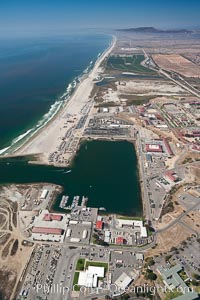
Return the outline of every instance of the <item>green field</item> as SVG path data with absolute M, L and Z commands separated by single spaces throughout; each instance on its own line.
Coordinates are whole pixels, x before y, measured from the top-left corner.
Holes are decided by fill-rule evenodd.
M 151 75 L 156 74 L 155 72 L 150 69 L 146 68 L 141 65 L 141 62 L 145 59 L 144 55 L 134 55 L 132 56 L 123 57 L 117 56 L 110 56 L 108 59 L 107 64 L 107 68 L 110 69 L 115 70 L 119 70 L 125 72 L 133 72 L 139 74 L 144 74 Z
M 79 259 L 77 262 L 76 267 L 76 271 L 83 271 L 84 269 L 85 263 L 85 259 Z
M 75 272 L 73 282 L 74 289 L 75 291 L 79 291 L 80 290 L 80 286 L 76 285 L 78 284 L 79 274 L 79 272 Z

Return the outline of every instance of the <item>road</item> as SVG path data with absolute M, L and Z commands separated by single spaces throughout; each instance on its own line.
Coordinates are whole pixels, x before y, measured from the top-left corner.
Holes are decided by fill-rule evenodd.
M 172 227 L 172 226 L 176 224 L 186 215 L 190 212 L 192 211 L 200 205 L 200 201 L 197 202 L 197 203 L 184 212 L 182 213 L 174 220 L 166 226 L 160 229 L 156 230 L 156 233 L 160 233 L 165 231 Z
M 138 147 L 137 147 L 139 159 L 140 169 L 141 179 L 143 182 L 143 203 L 145 207 L 146 219 L 152 222 L 152 217 L 150 205 L 146 183 L 146 179 L 144 167 L 142 159 L 141 153 L 143 153 L 142 148 L 141 138 L 139 130 L 139 128 L 137 128 L 138 132 L 137 143 L 138 143 Z

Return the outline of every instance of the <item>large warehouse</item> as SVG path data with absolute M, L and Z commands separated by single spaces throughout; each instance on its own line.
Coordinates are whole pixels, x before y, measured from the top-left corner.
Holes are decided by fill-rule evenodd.
M 62 235 L 63 233 L 63 229 L 57 228 L 40 227 L 33 227 L 32 232 L 33 233 L 43 234 L 50 235 Z
M 146 151 L 149 152 L 153 152 L 162 153 L 163 151 L 163 149 L 161 145 L 159 144 L 146 144 Z
M 63 217 L 62 215 L 52 214 L 48 214 L 48 213 L 44 215 L 43 220 L 46 221 L 53 221 L 53 220 L 57 221 L 61 221 Z
M 78 285 L 88 287 L 97 287 L 98 285 L 98 280 L 99 278 L 103 278 L 105 273 L 104 267 L 89 266 L 87 270 L 85 272 L 83 271 L 79 272 L 79 274 Z

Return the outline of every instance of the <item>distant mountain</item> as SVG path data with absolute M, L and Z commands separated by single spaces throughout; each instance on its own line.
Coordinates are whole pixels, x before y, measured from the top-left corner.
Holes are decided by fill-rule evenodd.
M 132 28 L 122 29 L 117 29 L 117 31 L 127 32 L 140 33 L 191 33 L 192 31 L 184 29 L 176 30 L 163 30 L 157 29 L 153 27 L 140 27 L 136 28 Z

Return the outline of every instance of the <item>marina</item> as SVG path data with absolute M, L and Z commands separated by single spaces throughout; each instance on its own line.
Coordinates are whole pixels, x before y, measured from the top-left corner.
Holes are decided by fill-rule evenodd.
M 38 165 L 27 163 L 33 159 L 29 157 L 21 158 L 9 158 L 0 160 L 0 184 L 17 183 L 26 183 L 45 182 L 54 183 L 63 187 L 63 192 L 57 198 L 52 207 L 54 211 L 64 212 L 70 209 L 73 201 L 73 210 L 79 205 L 83 207 L 95 207 L 103 212 L 110 213 L 115 213 L 125 215 L 142 215 L 142 206 L 140 192 L 139 177 L 137 167 L 137 159 L 133 143 L 122 141 L 94 141 L 81 142 L 80 148 L 69 169 L 50 166 Z
M 86 207 L 87 201 L 88 201 L 88 197 L 82 196 L 82 199 L 79 198 L 81 197 L 79 196 L 74 196 L 72 201 L 71 205 L 69 205 L 67 206 L 69 198 L 68 194 L 67 196 L 63 195 L 60 203 L 59 206 L 61 209 L 70 210 L 72 210 L 78 207 L 82 207 Z M 81 205 L 79 206 L 79 204 L 80 200 L 81 200 Z

